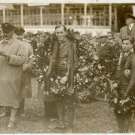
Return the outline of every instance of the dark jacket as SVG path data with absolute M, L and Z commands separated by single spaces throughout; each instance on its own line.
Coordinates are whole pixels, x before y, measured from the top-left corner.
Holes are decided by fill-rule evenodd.
M 129 82 L 130 78 L 128 78 L 124 75 L 124 71 L 125 69 L 129 69 L 129 64 L 131 63 L 126 61 L 128 60 L 132 57 L 128 56 L 124 56 L 124 54 L 123 54 L 120 66 L 117 71 L 116 74 L 116 78 L 119 82 L 119 89 L 118 90 L 119 98 L 124 98 L 127 92 L 127 90 L 126 92 Z
M 61 42 L 60 44 L 57 39 L 55 39 L 55 43 L 53 44 L 53 48 L 52 55 L 50 59 L 49 69 L 48 70 L 50 74 L 55 70 L 58 69 L 55 67 L 59 67 L 61 65 L 62 61 L 65 61 L 66 60 L 68 64 L 67 63 L 68 67 L 67 67 L 69 71 L 67 72 L 70 72 L 72 75 L 72 73 L 75 69 L 75 68 L 77 65 L 77 60 L 76 49 L 76 45 L 68 39 L 65 39 L 64 43 L 61 44 L 67 44 L 66 46 L 68 47 L 60 47 Z
M 129 26 L 125 26 L 120 29 L 120 37 L 121 39 L 125 39 L 129 38 L 133 43 L 135 46 L 135 24 L 134 24 L 131 30 L 127 27 Z
M 135 53 L 130 60 L 128 62 L 131 68 L 131 78 L 129 82 L 129 84 L 127 88 L 127 94 L 130 95 L 135 95 Z

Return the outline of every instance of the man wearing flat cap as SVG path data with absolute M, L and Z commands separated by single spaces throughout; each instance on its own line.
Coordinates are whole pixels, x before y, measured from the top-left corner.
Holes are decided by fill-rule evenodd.
M 120 36 L 121 40 L 126 39 L 130 39 L 130 40 L 133 44 L 135 47 L 135 17 L 131 15 L 127 15 L 126 14 L 125 19 L 126 26 L 122 27 L 120 30 Z
M 12 24 L 8 23 L 3 23 L 1 26 L 4 37 L 5 38 L 1 41 L 0 42 L 0 106 L 2 106 L 4 108 L 8 107 L 12 109 L 11 110 L 9 121 L 8 128 L 14 127 L 16 118 L 16 114 L 19 107 L 21 97 L 20 93 L 22 80 L 22 76 L 23 72 L 22 67 L 26 60 L 27 55 L 25 47 L 21 44 L 23 43 L 17 39 L 14 34 L 15 28 Z M 6 112 L 3 112 L 3 114 L 0 114 L 0 117 L 2 117 L 6 116 Z

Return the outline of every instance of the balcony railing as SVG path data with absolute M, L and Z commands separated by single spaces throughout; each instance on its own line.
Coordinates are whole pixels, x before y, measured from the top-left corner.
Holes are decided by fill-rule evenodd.
M 6 10 L 5 15 L 5 21 L 13 23 L 15 25 L 19 25 L 23 24 L 25 26 L 37 26 L 44 25 L 42 26 L 51 25 L 56 25 L 61 24 L 62 20 L 62 14 L 59 9 L 57 13 L 51 12 L 49 14 L 49 10 L 40 10 L 40 7 L 32 7 L 25 6 L 23 9 L 23 14 L 21 14 L 21 8 L 16 10 Z M 65 12 L 64 14 L 63 21 L 64 19 L 64 24 L 69 26 L 73 25 L 78 26 L 92 27 L 97 26 L 109 26 L 109 18 L 110 14 L 109 13 L 109 6 L 103 6 L 100 10 L 97 8 L 92 8 L 91 6 L 91 11 L 87 11 L 85 15 L 82 9 L 84 8 L 82 8 L 73 13 L 70 10 Z M 0 23 L 4 22 L 3 21 L 3 13 L 4 12 L 0 11 Z M 23 23 L 21 22 L 22 20 L 23 22 Z M 23 20 L 22 18 L 23 15 Z M 50 11 L 52 11 L 51 9 Z

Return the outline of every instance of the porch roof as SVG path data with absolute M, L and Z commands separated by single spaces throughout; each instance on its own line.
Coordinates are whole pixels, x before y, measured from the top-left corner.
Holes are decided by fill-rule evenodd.
M 16 3 L 20 4 L 23 3 L 28 4 L 32 5 L 32 4 L 36 6 L 37 5 L 44 5 L 52 3 L 83 3 L 81 4 L 86 3 L 134 3 L 135 5 L 135 0 L 0 0 L 0 4 L 4 3 L 2 4 L 8 3 L 6 4 L 13 3 L 11 4 Z

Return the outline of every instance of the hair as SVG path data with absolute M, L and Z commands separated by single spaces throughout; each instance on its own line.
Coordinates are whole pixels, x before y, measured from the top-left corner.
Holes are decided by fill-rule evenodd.
M 64 31 L 68 31 L 67 30 L 66 26 L 61 24 L 62 25 L 58 25 L 55 27 L 55 31 L 56 30 L 59 28 L 63 27 Z
M 23 35 L 25 32 L 24 28 L 20 27 L 16 27 L 15 32 L 17 35 Z
M 126 38 L 122 39 L 122 42 L 127 40 L 131 42 L 132 44 L 132 42 L 129 38 Z

